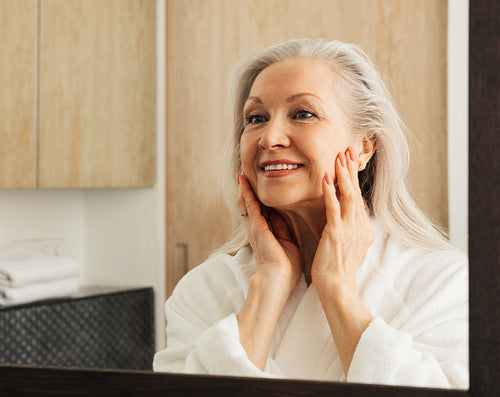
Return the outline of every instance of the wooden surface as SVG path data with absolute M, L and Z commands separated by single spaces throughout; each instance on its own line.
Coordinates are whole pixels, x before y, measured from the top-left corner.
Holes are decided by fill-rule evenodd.
M 40 123 L 39 138 L 40 146 L 39 183 L 41 188 L 102 187 L 135 187 L 150 186 L 154 185 L 155 94 L 155 0 L 41 0 L 40 75 Z
M 418 202 L 433 219 L 446 228 L 448 224 L 447 214 L 446 117 L 446 32 L 447 2 L 442 0 L 356 0 L 262 0 L 258 2 L 231 0 L 204 1 L 200 0 L 167 0 L 167 280 L 168 295 L 186 268 L 190 269 L 202 262 L 210 251 L 230 235 L 231 229 L 225 206 L 217 192 L 217 158 L 222 144 L 230 132 L 232 110 L 225 106 L 228 74 L 234 63 L 271 45 L 291 38 L 304 37 L 334 39 L 359 44 L 389 79 L 388 85 L 403 119 L 418 139 L 411 171 L 411 182 Z
M 0 382 L 3 392 L 7 395 L 52 396 L 87 396 L 91 395 L 106 396 L 182 396 L 252 397 L 259 396 L 280 396 L 284 397 L 299 396 L 329 397 L 333 396 L 352 397 L 465 397 L 471 395 L 465 391 L 452 391 L 440 389 L 431 389 L 396 387 L 290 380 L 204 376 L 173 374 L 155 374 L 143 372 L 107 371 L 72 369 L 56 369 L 21 367 L 4 367 L 0 366 Z
M 18 188 L 35 187 L 36 157 L 36 137 L 35 133 L 36 123 L 36 30 L 37 26 L 36 11 L 36 2 L 31 0 L 0 0 L 0 188 Z

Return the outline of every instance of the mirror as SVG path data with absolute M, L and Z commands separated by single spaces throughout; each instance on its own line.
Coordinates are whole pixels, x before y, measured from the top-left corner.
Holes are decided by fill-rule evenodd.
M 407 2 L 403 8 L 398 1 L 382 2 L 317 0 L 313 2 L 291 1 L 284 7 L 283 2 L 273 1 L 260 4 L 231 2 L 190 4 L 181 2 L 167 2 L 167 53 L 167 184 L 167 294 L 171 293 L 178 280 L 189 270 L 203 262 L 210 250 L 227 239 L 231 230 L 225 207 L 217 193 L 217 155 L 231 128 L 231 110 L 222 106 L 227 90 L 227 82 L 231 67 L 243 57 L 251 55 L 268 46 L 295 37 L 321 37 L 359 44 L 387 77 L 389 87 L 401 116 L 415 136 L 416 148 L 412 154 L 411 182 L 418 203 L 441 226 L 448 228 L 447 167 L 447 67 L 447 3 L 436 1 L 431 3 Z M 451 65 L 456 66 L 457 62 L 450 60 Z
M 500 123 L 496 87 L 490 83 L 495 77 L 498 60 L 497 43 L 500 38 L 497 27 L 498 5 L 489 0 L 477 0 L 470 5 L 470 105 L 469 116 L 470 130 L 469 134 L 470 226 L 471 231 L 469 244 L 470 262 L 470 351 L 471 385 L 469 392 L 358 385 L 328 384 L 316 382 L 288 381 L 218 377 L 189 376 L 162 374 L 147 374 L 100 371 L 37 369 L 3 366 L 0 370 L 0 383 L 5 390 L 36 395 L 48 394 L 81 395 L 83 383 L 86 393 L 97 390 L 101 393 L 163 391 L 171 390 L 192 395 L 206 395 L 206 391 L 210 390 L 219 395 L 231 395 L 237 390 L 243 395 L 289 395 L 289 390 L 293 389 L 295 395 L 329 395 L 337 393 L 342 395 L 370 396 L 378 393 L 387 396 L 491 396 L 498 392 L 498 380 L 496 360 L 499 354 L 496 339 L 500 332 L 498 323 L 490 320 L 495 319 L 499 304 L 496 292 L 499 280 L 495 258 L 498 258 L 498 238 L 499 210 L 495 199 L 500 195 L 497 169 L 498 157 L 498 136 L 495 129 Z

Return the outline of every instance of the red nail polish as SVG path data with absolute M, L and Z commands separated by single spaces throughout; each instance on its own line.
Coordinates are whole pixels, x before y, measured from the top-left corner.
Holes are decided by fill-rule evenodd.
M 357 160 L 357 156 L 355 151 L 353 147 L 349 145 L 348 150 L 351 161 L 355 161 Z
M 325 173 L 325 180 L 327 184 L 331 185 L 333 182 L 332 183 L 332 178 L 329 172 L 327 170 Z
M 344 153 L 342 152 L 340 153 L 339 154 L 339 158 L 342 166 L 345 167 L 346 165 L 346 158 Z

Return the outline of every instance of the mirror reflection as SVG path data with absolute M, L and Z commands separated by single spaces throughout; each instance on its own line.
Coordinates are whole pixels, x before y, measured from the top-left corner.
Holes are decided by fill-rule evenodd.
M 449 243 L 412 200 L 405 183 L 410 157 L 403 124 L 376 68 L 359 47 L 338 41 L 296 39 L 275 45 L 240 63 L 233 72 L 234 114 L 232 136 L 220 161 L 226 168 L 227 203 L 234 203 L 233 220 L 240 227 L 211 258 L 191 271 L 180 281 L 166 304 L 167 328 L 167 348 L 155 355 L 154 371 L 261 377 L 272 376 L 321 380 L 436 387 L 468 388 L 468 265 L 466 257 Z
M 113 74 L 101 76 L 99 93 L 113 93 L 118 85 L 132 91 L 97 102 L 91 89 L 71 96 L 52 95 L 54 82 L 70 75 L 90 78 L 86 83 L 65 82 L 59 93 L 93 86 L 94 75 L 80 70 L 93 70 L 95 63 L 81 67 L 95 48 L 84 46 L 72 65 L 75 74 L 40 74 L 40 114 L 60 114 L 83 114 L 80 124 L 64 124 L 73 117 L 42 117 L 38 134 L 23 139 L 30 148 L 40 138 L 39 170 L 33 165 L 41 190 L 3 190 L 0 196 L 1 244 L 43 238 L 42 245 L 63 239 L 59 253 L 80 262 L 79 278 L 83 300 L 141 292 L 140 320 L 143 338 L 122 350 L 111 348 L 103 354 L 114 359 L 134 345 L 145 359 L 129 368 L 122 359 L 99 367 L 152 369 L 154 343 L 156 348 L 155 370 L 225 374 L 228 366 L 237 374 L 455 387 L 467 386 L 467 346 L 463 345 L 467 288 L 465 258 L 452 252 L 430 225 L 446 232 L 451 225 L 447 187 L 447 104 L 446 100 L 447 6 L 444 2 L 397 2 L 302 0 L 255 2 L 150 1 L 136 7 L 114 7 L 112 1 L 90 3 L 74 0 L 59 9 L 64 15 L 48 12 L 57 3 L 41 2 L 43 26 L 54 26 L 41 43 L 42 72 L 44 59 L 57 61 L 60 54 L 49 55 L 51 39 L 70 36 L 55 29 L 65 20 L 73 29 L 75 15 L 87 16 L 83 31 L 96 34 L 98 26 L 115 26 L 117 19 L 95 21 L 123 11 L 126 15 L 143 15 L 139 26 L 127 22 L 120 42 L 140 43 L 141 54 L 126 46 L 121 53 L 135 54 L 127 61 L 117 57 L 112 65 L 104 64 L 107 55 L 120 53 L 116 42 L 101 42 L 100 65 Z M 384 178 L 397 179 L 407 172 L 399 159 L 406 153 L 383 146 L 383 137 L 356 119 L 351 91 L 373 90 L 371 77 L 348 84 L 338 67 L 325 70 L 326 60 L 309 59 L 313 65 L 274 62 L 250 84 L 235 112 L 242 119 L 229 150 L 243 157 L 231 163 L 219 154 L 232 128 L 233 109 L 225 103 L 230 72 L 235 63 L 268 47 L 298 37 L 320 37 L 359 45 L 377 67 L 367 69 L 370 77 L 378 72 L 393 99 L 385 107 L 396 107 L 390 119 L 377 120 L 385 130 L 395 123 L 403 130 L 399 117 L 409 129 L 410 156 L 407 191 L 394 181 L 376 192 L 374 179 L 385 163 Z M 358 245 L 347 287 L 317 288 L 315 276 L 333 281 L 323 271 L 315 272 L 314 260 L 328 218 L 325 197 L 331 197 L 344 224 L 348 181 L 356 192 L 356 172 L 361 176 L 361 196 L 354 205 L 351 234 Z M 270 243 L 289 259 L 295 257 L 287 293 L 273 289 L 261 294 L 257 262 L 248 245 L 248 228 L 252 230 L 250 240 L 264 245 L 266 256 Z M 14 72 L 29 71 L 15 92 L 24 93 L 15 102 L 29 116 L 36 102 L 24 101 L 34 83 L 31 76 L 34 48 L 26 46 L 23 60 L 29 65 Z M 156 132 L 153 123 L 135 124 L 154 119 L 154 48 L 143 45 L 151 42 L 156 8 L 158 45 L 157 88 L 163 91 L 162 76 L 166 72 L 166 104 L 158 94 Z M 43 174 L 51 177 L 52 167 L 42 165 L 61 151 L 62 175 L 84 178 L 63 186 L 43 185 Z M 38 12 L 27 3 L 0 0 L 1 14 L 22 16 L 29 26 Z M 218 176 L 223 168 L 232 167 L 226 185 L 234 213 L 230 217 L 218 188 Z M 239 196 L 257 200 L 264 221 L 258 234 L 252 226 L 256 219 Z M 196 268 L 180 285 L 167 307 L 170 330 L 165 351 L 164 303 L 185 273 Z M 303 174 L 308 180 L 297 181 L 294 192 L 260 182 L 290 179 Z M 367 350 L 377 347 L 389 371 L 366 360 Z M 10 170 L 30 170 L 30 166 L 17 167 L 1 165 L 7 176 L 20 176 Z M 203 286 L 194 297 L 188 287 L 197 276 Z M 120 75 L 123 65 L 133 65 L 132 58 L 144 67 Z M 124 125 L 143 132 L 144 139 L 124 134 Z M 220 256 L 199 267 L 224 241 L 232 243 L 216 251 Z M 107 116 L 118 115 L 109 125 L 122 125 L 115 135 L 108 127 Z M 76 101 L 71 106 L 70 98 L 88 98 L 96 107 Z M 10 145 L 2 159 L 20 156 Z M 263 157 L 274 147 L 288 155 Z M 349 177 L 339 184 L 343 160 Z M 116 108 L 104 107 L 130 98 L 132 102 Z M 67 131 L 47 140 L 45 131 Z M 130 155 L 121 164 L 114 149 Z M 156 134 L 156 165 L 151 163 L 154 138 Z M 14 186 L 0 178 L 3 187 L 31 187 L 22 183 Z M 72 339 L 70 343 L 80 353 L 84 346 Z M 304 130 L 318 138 L 302 140 Z M 151 188 L 151 177 L 156 166 L 156 184 Z M 278 73 L 266 75 L 282 65 L 288 67 Z M 357 316 L 345 318 L 339 307 Z M 289 140 L 271 144 L 267 137 Z M 104 319 L 120 311 L 101 312 Z M 119 179 L 101 181 L 107 173 Z M 238 272 L 227 273 L 238 260 Z M 78 136 L 75 126 L 89 130 Z M 270 302 L 263 311 L 251 298 L 260 304 Z M 346 295 L 329 297 L 332 290 Z M 73 8 L 88 7 L 88 14 Z M 364 169 L 354 170 L 352 160 Z M 95 43 L 87 37 L 79 43 Z M 101 136 L 115 137 L 104 143 Z M 102 88 L 107 81 L 115 88 Z M 324 196 L 332 188 L 336 194 Z M 85 346 L 93 346 L 91 336 Z

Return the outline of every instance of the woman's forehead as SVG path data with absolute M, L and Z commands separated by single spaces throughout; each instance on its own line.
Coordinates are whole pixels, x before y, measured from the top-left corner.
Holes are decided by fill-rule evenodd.
M 315 60 L 300 58 L 288 58 L 286 60 L 272 64 L 263 70 L 256 78 L 252 86 L 248 97 L 263 100 L 262 96 L 276 95 L 287 98 L 292 97 L 299 97 L 304 94 L 311 94 L 321 97 L 333 95 L 333 87 L 335 75 L 330 66 L 320 60 Z

